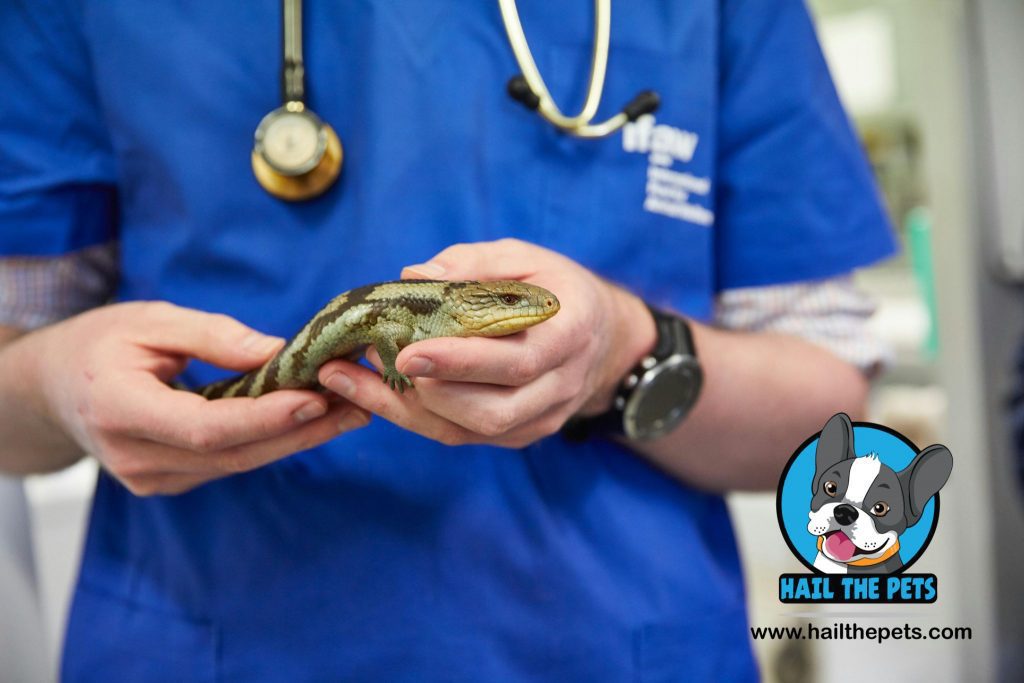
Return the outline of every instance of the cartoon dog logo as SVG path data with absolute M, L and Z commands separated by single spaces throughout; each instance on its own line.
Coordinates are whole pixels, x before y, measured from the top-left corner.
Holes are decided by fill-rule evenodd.
M 945 446 L 933 445 L 921 451 L 906 468 L 897 472 L 885 464 L 873 453 L 859 457 L 855 455 L 853 426 L 847 414 L 838 413 L 827 422 L 820 435 L 815 453 L 815 470 L 812 482 L 812 497 L 807 530 L 817 538 L 818 550 L 813 566 L 819 571 L 832 574 L 888 574 L 898 571 L 903 565 L 899 552 L 899 536 L 918 522 L 927 503 L 946 483 L 952 471 L 952 455 Z

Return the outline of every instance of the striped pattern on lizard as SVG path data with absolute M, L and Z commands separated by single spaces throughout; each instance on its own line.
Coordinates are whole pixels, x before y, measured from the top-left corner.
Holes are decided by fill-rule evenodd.
M 195 391 L 210 399 L 241 396 L 255 397 L 280 389 L 318 389 L 317 371 L 325 363 L 334 358 L 358 359 L 369 345 L 375 347 L 383 363 L 383 381 L 400 393 L 413 382 L 396 369 L 395 360 L 400 350 L 413 342 L 436 337 L 496 337 L 512 334 L 548 319 L 559 311 L 559 302 L 552 293 L 540 287 L 516 281 L 475 282 L 465 281 L 403 280 L 369 285 L 348 291 L 334 298 L 309 321 L 274 357 L 261 367 L 242 375 L 207 385 Z

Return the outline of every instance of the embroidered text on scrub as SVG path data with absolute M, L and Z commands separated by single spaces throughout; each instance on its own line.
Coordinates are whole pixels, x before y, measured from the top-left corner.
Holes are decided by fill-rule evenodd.
M 707 196 L 711 188 L 711 179 L 670 169 L 674 162 L 687 163 L 691 161 L 699 141 L 699 134 L 664 124 L 656 124 L 654 115 L 645 115 L 623 127 L 623 151 L 649 154 L 649 162 L 644 206 L 644 210 L 704 226 L 711 226 L 714 220 L 713 212 L 701 206 L 689 202 L 690 195 Z

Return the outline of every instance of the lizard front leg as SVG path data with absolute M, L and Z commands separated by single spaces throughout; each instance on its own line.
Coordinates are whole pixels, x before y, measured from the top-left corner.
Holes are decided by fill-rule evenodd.
M 400 350 L 411 342 L 414 331 L 412 327 L 398 322 L 390 321 L 382 321 L 374 325 L 369 334 L 370 343 L 376 350 L 381 359 L 383 366 L 382 378 L 392 389 L 403 393 L 406 386 L 414 386 L 410 378 L 397 370 L 395 363 Z

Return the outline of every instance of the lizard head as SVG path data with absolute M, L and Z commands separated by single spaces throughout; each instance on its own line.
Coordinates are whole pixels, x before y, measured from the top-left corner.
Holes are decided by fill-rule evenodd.
M 554 294 L 538 286 L 516 281 L 495 281 L 487 282 L 465 281 L 453 281 L 446 283 L 444 294 L 450 313 L 470 335 L 491 337 L 508 335 L 546 320 L 558 312 L 560 305 Z

